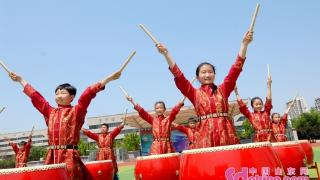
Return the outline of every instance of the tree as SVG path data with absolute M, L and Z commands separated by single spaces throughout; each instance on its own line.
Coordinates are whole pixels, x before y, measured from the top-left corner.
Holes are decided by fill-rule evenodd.
M 16 157 L 12 156 L 6 159 L 0 159 L 0 169 L 15 168 L 15 158 Z
M 140 136 L 136 133 L 129 133 L 128 135 L 127 133 L 122 141 L 122 146 L 126 149 L 128 150 L 126 151 L 136 151 L 140 149 Z
M 28 161 L 39 161 L 41 157 L 42 158 L 43 158 L 47 151 L 48 150 L 44 147 L 37 146 L 33 146 L 30 151 L 29 158 L 28 156 Z
M 246 120 L 244 120 L 242 125 L 243 127 L 243 131 L 241 131 L 239 135 L 241 139 L 246 139 L 251 138 L 254 132 L 254 130 L 247 118 L 244 119 Z
M 301 114 L 299 117 L 293 119 L 292 122 L 293 126 L 297 131 L 299 139 L 319 139 L 320 137 L 320 112 L 313 108 L 309 112 Z
M 80 154 L 80 156 L 85 156 L 89 155 L 89 151 L 91 150 L 95 150 L 96 149 L 95 144 L 92 144 L 88 142 L 83 141 L 85 140 L 80 139 L 78 146 L 78 151 Z

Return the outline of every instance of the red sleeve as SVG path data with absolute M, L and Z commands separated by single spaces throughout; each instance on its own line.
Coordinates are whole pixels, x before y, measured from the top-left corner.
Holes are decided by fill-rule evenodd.
M 243 65 L 245 61 L 245 58 L 243 58 L 238 55 L 235 62 L 232 66 L 220 87 L 226 98 L 230 96 L 231 92 L 233 91 L 236 84 L 236 82 L 242 70 Z
M 96 95 L 97 93 L 105 88 L 104 86 L 102 87 L 103 86 L 99 83 L 93 84 L 95 85 L 90 86 L 83 92 L 78 101 L 77 108 L 78 106 L 78 112 L 80 116 L 86 115 L 87 109 L 91 101 Z
M 186 96 L 194 105 L 195 99 L 195 94 L 196 90 L 189 81 L 189 80 L 186 79 L 184 75 L 181 71 L 177 65 L 176 63 L 173 68 L 169 68 L 172 73 L 174 76 L 175 83 L 177 87 L 181 92 L 184 96 Z
M 29 84 L 27 84 L 24 88 L 24 93 L 31 98 L 32 103 L 35 108 L 41 113 L 42 113 L 45 118 L 47 124 L 49 123 L 47 122 L 51 111 L 53 109 L 43 96 L 37 91 Z
M 287 118 L 288 114 L 286 112 L 281 118 L 281 122 L 285 127 L 287 123 L 288 118 L 287 120 Z
M 138 104 L 137 103 L 134 107 L 134 110 L 135 108 L 138 112 L 140 117 L 146 121 L 150 124 L 152 125 L 153 119 L 153 117 L 147 112 Z
M 111 136 L 113 140 L 119 133 L 120 133 L 122 128 L 118 127 L 117 127 L 111 132 Z
M 176 128 L 176 129 L 182 132 L 187 135 L 188 135 L 188 128 L 184 126 L 180 125 L 174 127 Z
M 238 101 L 240 100 L 237 101 L 239 105 L 239 109 L 242 114 L 248 119 L 251 124 L 252 124 L 252 115 L 251 113 L 244 102 L 243 101 L 243 100 Z
M 266 99 L 265 107 L 263 108 L 265 108 L 264 111 L 270 115 L 270 114 L 272 107 L 272 100 L 270 99 Z
M 26 149 L 27 151 L 30 150 L 32 142 L 32 141 L 33 140 L 29 139 L 26 145 Z
M 176 117 L 176 116 L 179 112 L 181 108 L 183 105 L 183 104 L 179 102 L 171 111 L 170 116 L 169 114 L 169 119 L 170 123 L 174 121 Z
M 92 131 L 84 130 L 83 133 L 90 138 L 96 141 L 100 140 L 99 139 L 99 135 L 95 133 L 90 132 Z
M 16 154 L 18 153 L 19 149 L 16 143 L 10 143 L 11 146 Z

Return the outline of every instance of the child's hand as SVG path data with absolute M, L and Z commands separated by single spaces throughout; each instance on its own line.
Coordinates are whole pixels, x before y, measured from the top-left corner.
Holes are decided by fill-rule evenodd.
M 238 89 L 236 85 L 235 84 L 234 91 L 237 96 L 238 94 Z
M 164 55 L 166 55 L 168 52 L 167 48 L 163 45 L 159 43 L 160 44 L 156 44 L 156 48 L 157 47 L 159 52 Z
M 246 32 L 245 36 L 244 37 L 242 42 L 246 45 L 248 45 L 251 41 L 252 43 L 253 37 L 253 32 L 248 32 L 250 31 Z
M 121 75 L 121 71 L 118 71 L 112 74 L 112 80 L 116 80 L 119 79 Z
M 173 122 L 172 124 L 175 128 L 176 126 L 177 128 L 178 124 Z
M 21 76 L 20 76 L 17 74 L 13 72 L 10 72 L 9 75 L 12 80 L 16 82 L 21 82 L 21 78 L 22 80 Z
M 126 97 L 129 102 L 133 102 L 133 98 L 130 96 L 126 96 Z
M 272 80 L 270 75 L 267 80 L 267 84 L 269 88 L 270 87 L 272 83 Z

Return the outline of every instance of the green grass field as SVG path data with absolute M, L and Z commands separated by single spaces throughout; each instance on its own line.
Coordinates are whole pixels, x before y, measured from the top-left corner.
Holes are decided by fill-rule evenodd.
M 133 180 L 134 178 L 134 166 L 122 166 L 124 167 L 119 167 L 119 179 L 122 180 Z M 320 147 L 315 147 L 313 148 L 314 152 L 314 161 L 320 163 Z M 316 176 L 316 171 L 314 170 L 309 170 L 310 178 L 315 178 Z

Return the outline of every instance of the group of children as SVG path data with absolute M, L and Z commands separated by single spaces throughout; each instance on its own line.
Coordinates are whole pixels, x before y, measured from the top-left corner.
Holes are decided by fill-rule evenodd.
M 245 34 L 241 44 L 240 49 L 235 61 L 221 85 L 216 85 L 214 82 L 216 74 L 215 67 L 211 64 L 207 62 L 201 63 L 196 70 L 196 77 L 202 86 L 197 89 L 189 82 L 173 59 L 167 48 L 161 43 L 156 44 L 157 49 L 165 58 L 174 77 L 174 82 L 183 95 L 190 100 L 194 107 L 197 117 L 189 120 L 189 128 L 173 123 L 173 121 L 183 105 L 183 101 L 180 101 L 172 110 L 169 116 L 165 116 L 166 107 L 163 101 L 156 102 L 154 106 L 157 115 L 153 116 L 146 112 L 140 105 L 135 103 L 132 97 L 127 95 L 127 100 L 133 104 L 135 110 L 139 113 L 140 117 L 152 125 L 153 142 L 150 150 L 150 154 L 161 154 L 173 152 L 175 151 L 170 139 L 170 130 L 172 125 L 186 134 L 190 142 L 189 147 L 190 149 L 211 147 L 236 144 L 240 143 L 232 120 L 228 115 L 228 98 L 235 89 L 236 82 L 241 72 L 246 59 L 246 54 L 248 46 L 253 39 L 253 32 L 249 31 Z M 78 150 L 78 145 L 80 137 L 80 131 L 96 141 L 99 148 L 97 156 L 97 160 L 113 159 L 116 173 L 117 171 L 114 153 L 112 148 L 114 139 L 120 132 L 124 126 L 125 122 L 111 132 L 108 132 L 108 125 L 103 123 L 100 134 L 96 134 L 82 128 L 89 104 L 98 92 L 102 91 L 109 82 L 118 79 L 121 75 L 121 71 L 117 71 L 98 82 L 90 86 L 83 92 L 75 106 L 70 105 L 76 94 L 76 88 L 67 83 L 58 86 L 55 91 L 55 100 L 58 107 L 51 106 L 45 98 L 20 76 L 12 72 L 9 73 L 10 78 L 14 81 L 18 82 L 23 86 L 24 92 L 30 99 L 35 108 L 43 115 L 48 128 L 48 142 L 49 148 L 45 160 L 45 164 L 49 164 L 66 163 L 68 174 L 71 179 L 84 179 L 83 166 Z M 272 107 L 271 100 L 271 77 L 268 81 L 268 93 L 264 111 L 262 109 L 263 101 L 259 98 L 253 98 L 251 103 L 254 110 L 255 111 L 251 113 L 242 101 L 236 91 L 237 97 L 241 112 L 248 118 L 255 130 L 254 142 L 265 141 L 285 141 L 286 139 L 284 130 L 286 121 L 286 112 L 281 121 L 278 113 L 272 114 L 273 124 L 270 119 L 270 112 Z

